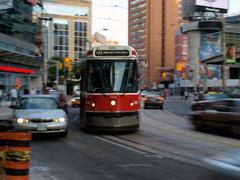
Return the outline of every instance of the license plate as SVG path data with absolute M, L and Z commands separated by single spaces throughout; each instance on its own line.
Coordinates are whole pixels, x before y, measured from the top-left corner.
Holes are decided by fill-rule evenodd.
M 38 131 L 46 131 L 47 130 L 47 126 L 45 125 L 38 125 L 37 128 Z

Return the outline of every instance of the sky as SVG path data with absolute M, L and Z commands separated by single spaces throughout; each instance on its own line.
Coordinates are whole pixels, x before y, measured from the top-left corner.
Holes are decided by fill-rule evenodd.
M 92 0 L 93 6 L 93 23 L 92 25 L 93 33 L 98 32 L 104 35 L 109 39 L 114 40 L 116 40 L 121 43 L 119 44 L 123 44 L 127 45 L 128 31 L 128 0 Z
M 128 0 L 92 0 L 93 6 L 93 18 L 92 33 L 98 32 L 104 35 L 109 39 L 113 40 L 117 40 L 120 44 L 127 45 L 128 41 Z M 228 14 L 239 13 L 240 15 L 240 0 L 229 0 L 229 9 Z

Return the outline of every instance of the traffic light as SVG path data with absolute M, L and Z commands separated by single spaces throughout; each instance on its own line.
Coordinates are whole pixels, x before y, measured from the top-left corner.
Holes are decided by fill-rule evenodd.
M 69 67 L 71 63 L 71 59 L 67 57 L 65 57 L 64 60 L 64 67 L 68 67 L 67 68 Z
M 178 71 L 182 71 L 183 67 L 184 66 L 180 63 L 177 63 L 176 66 L 176 70 Z
M 68 71 L 72 71 L 72 61 L 69 57 L 65 57 L 64 60 L 64 69 L 65 67 Z
M 162 79 L 166 79 L 167 78 L 167 74 L 168 73 L 164 72 L 162 74 Z

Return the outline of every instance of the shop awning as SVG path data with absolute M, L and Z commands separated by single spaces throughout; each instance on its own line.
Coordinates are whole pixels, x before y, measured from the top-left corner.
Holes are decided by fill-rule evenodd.
M 2 48 L 0 48 L 0 61 L 6 61 L 14 63 L 22 64 L 27 65 L 38 67 L 41 67 L 43 64 L 43 58 L 37 58 L 33 55 L 26 54 L 11 50 Z

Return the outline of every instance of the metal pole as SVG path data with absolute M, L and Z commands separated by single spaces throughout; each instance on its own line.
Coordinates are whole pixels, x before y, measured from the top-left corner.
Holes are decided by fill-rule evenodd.
M 59 80 L 59 65 L 60 64 L 56 63 L 56 87 L 58 90 Z
M 222 17 L 222 21 L 223 25 L 222 30 L 222 40 L 223 56 L 223 60 L 224 60 L 221 68 L 222 78 L 222 86 L 224 92 L 226 89 L 226 73 L 225 66 L 224 62 L 225 64 L 226 54 L 226 47 L 225 32 L 225 20 L 223 14 Z

